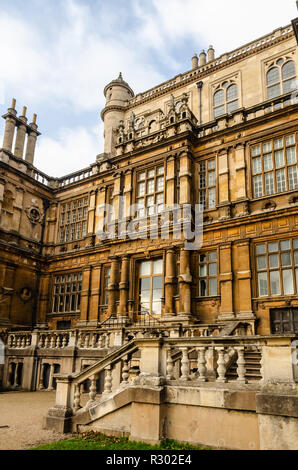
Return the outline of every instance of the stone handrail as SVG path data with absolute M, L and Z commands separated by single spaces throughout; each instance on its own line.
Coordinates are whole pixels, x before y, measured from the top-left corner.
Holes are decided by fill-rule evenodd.
M 109 353 L 106 357 L 80 372 L 72 374 L 55 374 L 57 386 L 55 407 L 49 411 L 49 415 L 59 412 L 61 417 L 61 408 L 68 417 L 101 403 L 123 388 L 138 385 L 158 386 L 162 385 L 183 386 L 188 385 L 200 387 L 202 382 L 211 381 L 214 387 L 226 383 L 243 385 L 247 383 L 245 354 L 251 350 L 259 353 L 260 360 L 257 378 L 254 383 L 262 385 L 280 383 L 294 384 L 295 380 L 291 358 L 293 347 L 293 341 L 294 335 L 270 336 L 202 337 L 176 338 L 134 339 Z M 89 399 L 86 405 L 82 408 L 81 401 L 81 385 L 90 380 Z M 104 389 L 100 398 L 96 400 L 97 390 L 97 381 L 101 372 L 104 372 Z M 231 377 L 227 377 L 227 369 L 232 360 L 236 365 L 236 370 Z M 134 375 L 130 375 L 130 366 L 132 362 L 138 365 L 133 367 L 137 371 Z M 216 354 L 206 355 L 211 349 Z

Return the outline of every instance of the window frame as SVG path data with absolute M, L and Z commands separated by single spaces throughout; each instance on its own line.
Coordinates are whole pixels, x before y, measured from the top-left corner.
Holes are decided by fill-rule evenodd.
M 149 299 L 150 307 L 149 316 L 155 317 L 159 318 L 162 314 L 163 307 L 164 291 L 165 286 L 164 281 L 164 273 L 165 269 L 164 262 L 164 256 L 159 256 L 149 259 L 138 259 L 136 263 L 137 283 L 136 281 L 137 317 L 140 318 L 144 318 L 147 314 L 146 312 L 142 313 L 141 308 L 141 279 L 150 278 L 150 301 Z M 161 307 L 161 314 L 156 314 L 152 312 L 153 296 L 153 281 L 154 277 L 161 277 L 162 281 L 162 296 L 160 297 Z M 150 262 L 150 275 L 141 275 L 141 264 L 144 262 Z M 159 259 L 162 263 L 162 273 L 154 274 L 153 269 L 153 265 L 154 261 L 158 261 Z
M 87 224 L 88 218 L 89 196 L 90 195 L 86 194 L 76 198 L 66 201 L 60 202 L 60 213 L 58 229 L 58 243 L 62 244 L 67 243 L 71 243 L 83 239 L 87 236 Z
M 253 199 L 259 199 L 275 195 L 287 193 L 291 191 L 296 191 L 298 188 L 298 180 L 296 183 L 297 186 L 290 189 L 289 168 L 296 168 L 296 174 L 298 179 L 298 143 L 297 132 L 287 134 L 280 135 L 272 138 L 256 142 L 250 144 L 251 177 L 251 187 Z M 273 174 L 273 191 L 267 194 L 266 193 L 266 176 L 271 173 Z M 283 170 L 284 172 L 284 179 L 285 189 L 281 191 L 278 190 L 278 174 Z M 296 160 L 293 164 L 288 162 L 288 150 L 295 148 L 295 156 Z M 257 194 L 255 190 L 255 182 L 258 177 L 261 183 L 262 193 L 261 195 Z M 264 165 L 265 157 L 271 155 L 272 168 L 266 169 Z M 276 162 L 276 154 L 281 151 L 283 154 L 283 164 L 278 166 Z M 255 161 L 260 160 L 260 170 L 256 171 L 254 169 Z M 294 143 L 287 144 L 287 138 L 293 137 L 294 135 Z M 267 143 L 271 145 L 271 150 L 264 151 L 264 147 Z M 282 140 L 282 147 L 275 147 L 275 143 Z M 259 153 L 254 154 L 254 149 L 259 147 L 260 149 Z
M 239 85 L 233 81 L 226 80 L 221 83 L 219 87 L 213 92 L 212 99 L 212 103 L 213 119 L 217 119 L 226 114 L 230 114 L 239 109 Z M 228 99 L 228 90 L 235 85 L 237 91 L 236 98 Z M 219 104 L 215 104 L 215 95 L 220 92 L 223 92 L 223 101 Z M 229 107 L 233 102 L 238 102 L 235 108 L 229 111 Z M 224 109 L 222 113 L 216 114 L 216 109 L 220 108 L 223 107 Z
M 162 161 L 149 166 L 140 168 L 136 170 L 135 175 L 135 193 L 134 198 L 137 209 L 136 212 L 136 218 L 140 219 L 144 219 L 151 216 L 151 217 L 158 216 L 158 214 L 162 213 L 162 210 L 158 211 L 158 205 L 165 207 L 166 201 L 166 165 L 164 161 Z M 154 197 L 154 202 L 153 206 L 155 209 L 153 214 L 149 214 L 148 208 L 152 206 L 147 206 L 146 204 L 149 197 Z M 154 179 L 154 189 L 152 193 L 148 193 L 148 181 Z M 163 189 L 158 191 L 157 182 L 158 178 L 163 177 Z M 144 194 L 138 196 L 139 184 L 144 183 Z M 163 203 L 157 203 L 157 196 L 161 194 L 163 195 Z M 151 170 L 154 170 L 154 177 L 149 177 L 148 175 Z M 139 207 L 138 208 L 139 200 L 144 200 L 144 205 Z M 139 179 L 139 175 L 145 172 L 145 179 Z M 161 174 L 157 173 L 159 168 L 163 168 L 163 173 Z M 142 210 L 144 211 L 143 215 L 139 215 Z
M 284 94 L 292 92 L 297 89 L 297 70 L 295 61 L 291 58 L 280 57 L 276 60 L 267 68 L 265 76 L 266 92 L 267 98 L 268 100 L 276 98 Z M 294 63 L 295 70 L 295 74 L 285 78 L 283 78 L 283 70 L 285 65 L 290 62 Z M 274 69 L 275 67 L 278 71 L 278 81 L 273 82 L 268 84 L 268 75 L 270 71 Z M 291 90 L 285 91 L 285 82 L 296 79 L 296 85 L 295 89 Z M 278 84 L 280 93 L 269 97 L 269 89 L 277 86 Z M 277 63 L 282 60 L 284 62 L 280 64 Z
M 198 253 L 198 296 L 200 299 L 204 299 L 212 297 L 216 297 L 219 296 L 219 253 L 218 248 L 214 248 L 216 249 L 211 249 L 207 251 L 202 251 Z M 216 279 L 216 294 L 210 294 L 210 279 Z M 206 281 L 206 295 L 201 295 L 201 281 Z M 209 274 L 209 265 L 213 265 L 216 264 L 216 274 Z M 201 266 L 206 266 L 206 275 L 201 276 Z M 216 253 L 216 260 L 209 259 L 211 253 Z M 206 256 L 206 260 L 201 262 L 201 256 Z
M 78 270 L 65 273 L 57 273 L 53 274 L 52 288 L 52 292 L 51 313 L 59 315 L 70 314 L 75 314 L 80 312 L 81 300 L 82 287 L 83 279 L 83 271 Z M 75 309 L 71 309 L 72 303 L 72 296 L 75 296 Z M 69 310 L 66 309 L 66 296 L 69 296 Z M 61 295 L 63 298 L 63 308 L 64 309 L 60 310 L 60 301 Z M 73 286 L 74 282 L 77 285 L 76 290 L 73 290 Z M 61 292 L 61 288 L 62 284 L 64 287 L 63 292 Z M 67 285 L 70 285 L 70 291 L 67 290 Z M 56 292 L 56 287 L 59 287 L 59 292 Z M 72 279 L 67 280 L 68 275 Z M 77 276 L 77 279 L 73 279 L 73 276 Z M 80 289 L 77 287 L 80 286 Z
M 203 211 L 211 210 L 215 210 L 217 206 L 217 160 L 216 156 L 212 156 L 214 157 L 209 157 L 202 161 L 198 162 L 198 188 L 199 204 L 203 204 Z M 210 206 L 209 195 L 210 190 L 214 190 L 215 197 L 214 198 L 214 205 Z M 214 172 L 215 180 L 213 185 L 209 185 L 209 173 Z M 201 186 L 201 177 L 204 175 L 205 181 L 205 186 Z M 209 163 L 214 161 L 214 168 L 209 168 Z M 205 170 L 202 170 L 202 165 L 205 165 Z M 201 196 L 205 193 L 205 198 Z
M 281 239 L 273 239 L 255 243 L 254 250 L 254 254 L 256 278 L 256 298 L 278 298 L 290 296 L 296 296 L 298 293 L 298 235 L 297 238 L 293 237 L 289 237 Z M 283 271 L 291 271 L 291 277 L 293 289 L 293 293 L 285 293 Z M 278 273 L 279 283 L 279 288 L 280 292 L 272 294 L 271 277 L 270 273 L 274 272 Z M 260 295 L 260 287 L 259 278 L 260 274 L 266 274 L 267 294 Z M 289 254 L 291 262 L 289 265 L 283 264 L 282 259 L 282 255 L 286 255 Z M 277 266 L 270 266 L 270 257 L 277 256 L 278 262 Z M 258 258 L 265 257 L 265 267 L 263 268 L 258 267 Z M 281 243 L 290 241 L 290 249 L 281 249 Z M 265 245 L 265 253 L 257 253 L 257 247 Z M 268 245 L 277 243 L 278 247 L 276 251 L 272 250 L 271 252 Z M 295 264 L 295 253 L 297 253 L 297 264 Z M 297 240 L 297 248 L 294 244 L 294 240 Z

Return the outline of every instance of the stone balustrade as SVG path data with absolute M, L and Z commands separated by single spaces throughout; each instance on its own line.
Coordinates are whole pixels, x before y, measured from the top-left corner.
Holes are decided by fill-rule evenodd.
M 31 346 L 31 342 L 32 338 L 30 332 L 19 332 L 8 335 L 8 339 L 7 344 L 8 348 L 13 349 L 18 349 L 22 348 L 23 349 Z

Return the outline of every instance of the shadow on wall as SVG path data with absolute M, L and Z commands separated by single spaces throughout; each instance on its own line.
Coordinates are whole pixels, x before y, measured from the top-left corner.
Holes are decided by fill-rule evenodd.
M 5 353 L 5 347 L 4 342 L 3 342 L 0 337 L 0 392 L 3 386 L 3 375 L 4 371 Z

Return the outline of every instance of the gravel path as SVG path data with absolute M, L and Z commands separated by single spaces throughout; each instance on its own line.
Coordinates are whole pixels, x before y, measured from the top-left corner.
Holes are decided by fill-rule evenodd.
M 37 392 L 8 392 L 0 393 L 0 450 L 16 450 L 27 449 L 42 444 L 70 438 L 71 434 L 65 435 L 49 430 L 42 429 L 43 419 L 46 414 L 48 409 L 54 405 L 55 401 L 55 392 Z

